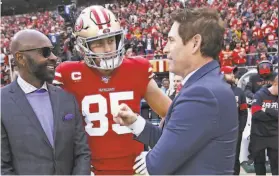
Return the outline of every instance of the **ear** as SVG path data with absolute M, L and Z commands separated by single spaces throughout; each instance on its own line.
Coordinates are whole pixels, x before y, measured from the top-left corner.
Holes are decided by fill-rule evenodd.
M 192 39 L 193 46 L 192 53 L 193 54 L 194 54 L 199 51 L 201 46 L 202 38 L 200 34 L 196 34 Z
M 24 58 L 23 54 L 18 52 L 15 54 L 15 56 L 16 62 L 23 66 L 25 65 L 24 61 L 23 57 Z

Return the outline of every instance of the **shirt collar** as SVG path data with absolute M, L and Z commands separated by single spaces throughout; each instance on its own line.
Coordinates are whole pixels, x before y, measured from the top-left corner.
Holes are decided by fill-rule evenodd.
M 185 84 L 192 75 L 198 70 L 199 70 L 199 68 L 195 70 L 188 74 L 182 81 L 182 85 L 186 85 Z
M 25 94 L 28 94 L 33 92 L 37 90 L 40 90 L 27 82 L 19 75 L 18 74 L 17 82 L 18 84 Z M 40 89 L 44 89 L 48 91 L 46 81 Z

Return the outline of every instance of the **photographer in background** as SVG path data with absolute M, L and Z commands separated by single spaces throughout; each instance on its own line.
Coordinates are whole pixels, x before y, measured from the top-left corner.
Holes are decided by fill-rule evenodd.
M 65 55 L 65 60 L 70 61 L 74 61 L 76 60 L 74 55 L 73 54 L 74 52 L 73 51 L 75 43 L 75 39 L 73 35 L 72 34 L 73 31 L 71 27 L 67 27 L 65 38 L 66 38 L 64 42 L 63 49 L 64 57 Z
M 54 48 L 53 47 L 53 52 L 55 55 L 59 55 L 61 52 L 61 47 L 60 49 L 61 42 L 60 44 L 61 38 L 61 34 L 59 32 L 55 32 L 55 27 L 52 27 L 50 33 L 47 35 L 51 42 Z

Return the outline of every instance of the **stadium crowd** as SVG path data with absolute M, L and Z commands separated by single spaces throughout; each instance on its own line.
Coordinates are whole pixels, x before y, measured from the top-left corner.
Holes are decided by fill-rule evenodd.
M 222 66 L 228 65 L 249 66 L 257 64 L 261 60 L 269 60 L 277 64 L 278 56 L 277 52 L 278 48 L 278 2 L 274 0 L 269 1 L 265 0 L 252 1 L 250 0 L 236 1 L 220 0 L 206 1 L 202 0 L 198 1 L 194 0 L 185 1 L 171 0 L 137 0 L 133 2 L 125 0 L 118 0 L 117 3 L 108 5 L 111 10 L 117 15 L 126 34 L 127 55 L 144 55 L 149 59 L 160 59 L 164 58 L 163 49 L 167 41 L 167 34 L 171 25 L 170 13 L 179 8 L 210 6 L 219 10 L 221 16 L 225 22 L 226 30 L 224 37 L 224 48 L 219 57 Z M 63 19 L 56 11 L 46 11 L 27 14 L 1 17 L 1 66 L 5 68 L 1 68 L 1 83 L 6 84 L 10 82 L 8 64 L 9 46 L 12 36 L 21 29 L 28 28 L 32 28 L 41 31 L 47 35 L 56 34 L 59 36 L 59 41 L 53 41 L 61 46 L 60 58 L 67 58 L 62 60 L 70 60 L 73 54 L 73 47 L 69 47 L 69 35 Z M 79 7 L 79 11 L 84 7 Z

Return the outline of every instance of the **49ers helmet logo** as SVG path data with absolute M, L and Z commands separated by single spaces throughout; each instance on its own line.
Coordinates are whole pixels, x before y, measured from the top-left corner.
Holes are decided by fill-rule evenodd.
M 75 25 L 75 31 L 79 32 L 80 31 L 83 29 L 83 22 L 82 18 L 78 18 Z
M 109 33 L 111 31 L 109 30 L 111 29 L 107 28 L 103 30 L 104 35 L 105 33 Z

